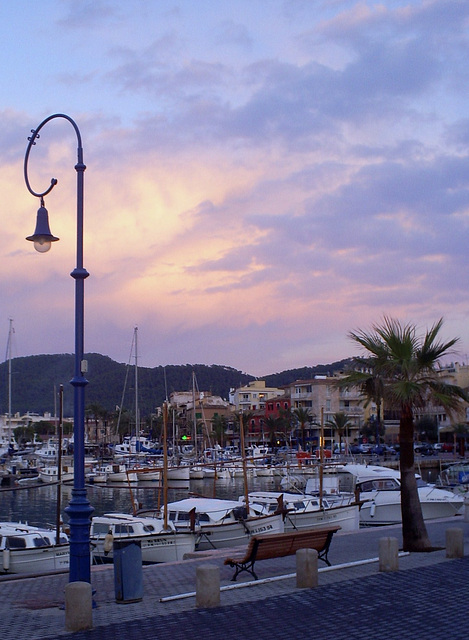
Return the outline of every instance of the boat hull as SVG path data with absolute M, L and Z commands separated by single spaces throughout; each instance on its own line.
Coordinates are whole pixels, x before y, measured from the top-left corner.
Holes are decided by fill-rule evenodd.
M 141 548 L 142 556 L 142 563 L 147 564 L 182 561 L 185 555 L 194 552 L 196 539 L 195 535 L 190 533 L 178 533 L 173 531 L 166 533 L 160 533 L 150 537 L 131 537 L 117 536 L 115 540 L 121 543 L 139 543 Z M 104 538 L 92 538 L 92 559 L 95 564 L 108 563 L 113 562 L 113 549 L 105 553 L 104 546 Z
M 402 522 L 400 492 L 377 492 L 375 496 L 366 496 L 367 500 L 362 506 L 360 510 L 360 524 L 364 526 L 376 526 L 394 524 L 398 524 Z M 435 493 L 440 491 L 435 489 L 433 500 L 430 491 L 420 496 L 420 500 L 422 509 L 422 513 L 424 520 L 452 517 L 459 513 L 463 507 L 464 501 L 462 497 L 456 495 L 452 498 L 449 492 L 441 492 L 448 495 L 443 498 Z M 361 495 L 365 497 L 365 493 Z

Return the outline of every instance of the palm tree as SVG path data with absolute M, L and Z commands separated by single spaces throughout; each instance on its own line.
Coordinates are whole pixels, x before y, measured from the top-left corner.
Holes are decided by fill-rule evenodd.
M 212 429 L 212 434 L 214 434 L 216 438 L 217 443 L 222 447 L 224 446 L 224 437 L 227 425 L 226 416 L 217 414 L 213 417 L 211 425 Z
M 342 450 L 341 445 L 343 436 L 349 428 L 353 426 L 348 417 L 346 413 L 342 412 L 337 412 L 333 414 L 332 419 L 326 422 L 326 426 L 334 432 L 337 432 L 339 436 L 339 451 L 341 454 Z
M 441 318 L 425 334 L 423 338 L 418 337 L 416 327 L 411 324 L 402 325 L 399 321 L 385 316 L 382 325 L 375 325 L 369 333 L 363 331 L 351 332 L 349 337 L 369 354 L 366 360 L 369 370 L 380 382 L 383 400 L 388 407 L 400 411 L 399 441 L 400 445 L 401 502 L 403 546 L 405 551 L 427 551 L 432 548 L 423 518 L 417 487 L 414 464 L 414 409 L 424 407 L 430 400 L 450 412 L 461 408 L 461 400 L 469 400 L 466 394 L 459 386 L 446 384 L 438 376 L 436 365 L 439 359 L 448 354 L 458 340 L 457 338 L 444 342 L 440 340 L 439 333 L 443 323 Z M 357 381 L 357 377 L 351 373 L 348 381 L 350 385 L 365 389 Z M 342 384 L 347 385 L 347 376 Z
M 269 438 L 270 447 L 274 448 L 275 444 L 276 435 L 279 430 L 280 425 L 278 418 L 272 416 L 268 416 L 264 421 L 264 427 L 266 428 Z
M 311 414 L 309 408 L 299 407 L 293 410 L 292 413 L 294 417 L 297 421 L 300 427 L 301 435 L 302 448 L 304 451 L 306 447 L 305 440 L 305 425 L 311 421 Z
M 457 442 L 459 439 L 459 454 L 464 457 L 465 455 L 465 442 L 468 432 L 468 425 L 465 423 L 459 423 L 453 426 L 454 444 L 454 451 L 456 454 L 457 448 Z

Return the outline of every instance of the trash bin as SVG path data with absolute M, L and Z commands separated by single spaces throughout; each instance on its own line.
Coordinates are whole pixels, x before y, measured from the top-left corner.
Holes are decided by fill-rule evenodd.
M 140 541 L 130 542 L 125 542 L 114 539 L 113 550 L 114 573 L 115 583 L 115 595 L 117 603 L 129 603 L 141 601 L 143 596 L 142 554 Z

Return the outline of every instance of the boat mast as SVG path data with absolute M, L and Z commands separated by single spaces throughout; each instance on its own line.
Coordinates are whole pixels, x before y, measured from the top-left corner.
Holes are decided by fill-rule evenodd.
M 198 454 L 197 431 L 197 422 L 196 411 L 195 388 L 195 370 L 192 373 L 192 388 L 193 410 L 193 418 L 194 440 L 194 446 L 195 458 L 197 461 Z
M 138 402 L 138 347 L 137 342 L 138 328 L 137 325 L 134 329 L 135 355 L 135 409 L 136 431 L 136 448 L 138 451 L 139 447 L 138 445 L 140 438 L 140 420 Z
M 9 330 L 7 346 L 8 372 L 8 447 L 11 443 L 11 425 L 12 407 L 11 409 L 12 401 L 12 337 L 14 332 L 13 323 L 13 319 L 9 318 Z
M 247 518 L 249 514 L 249 493 L 247 475 L 247 465 L 245 443 L 244 424 L 242 411 L 240 411 L 239 416 L 240 434 L 241 454 L 242 458 L 243 474 L 244 490 L 245 496 L 246 514 Z
M 163 526 L 165 531 L 169 530 L 168 529 L 168 507 L 167 509 L 168 501 L 168 463 L 167 440 L 167 432 L 168 410 L 168 406 L 167 402 L 164 402 L 163 407 L 163 451 L 164 455 L 163 462 L 163 503 L 164 507 L 163 511 L 164 515 L 164 522 Z

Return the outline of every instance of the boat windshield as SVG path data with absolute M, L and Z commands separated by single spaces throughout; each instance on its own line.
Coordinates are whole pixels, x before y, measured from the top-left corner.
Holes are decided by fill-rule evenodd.
M 393 478 L 379 478 L 365 481 L 360 483 L 359 487 L 361 492 L 374 491 L 379 491 L 400 490 L 400 486 L 397 480 Z

